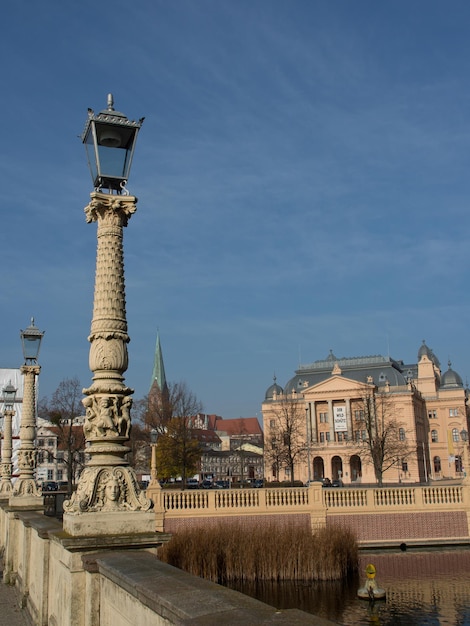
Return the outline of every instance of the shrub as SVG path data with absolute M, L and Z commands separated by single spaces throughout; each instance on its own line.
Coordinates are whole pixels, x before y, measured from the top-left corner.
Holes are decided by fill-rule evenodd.
M 159 559 L 190 573 L 222 584 L 231 581 L 282 580 L 304 581 L 341 579 L 357 569 L 358 559 L 357 541 L 351 531 L 337 527 L 323 528 L 313 534 L 309 528 L 278 525 L 272 522 L 253 524 L 238 522 L 220 522 L 214 526 L 179 530 L 159 551 Z

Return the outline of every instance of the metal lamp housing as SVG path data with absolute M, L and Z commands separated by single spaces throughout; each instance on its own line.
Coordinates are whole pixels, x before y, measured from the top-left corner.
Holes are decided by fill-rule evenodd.
M 40 331 L 34 324 L 34 318 L 32 318 L 30 326 L 25 330 L 21 330 L 20 334 L 22 342 L 24 360 L 27 365 L 33 364 L 37 364 L 40 347 L 44 332 Z
M 137 122 L 129 120 L 124 114 L 114 110 L 112 94 L 108 94 L 108 108 L 95 115 L 92 109 L 88 109 L 88 118 L 82 136 L 82 141 L 85 145 L 90 171 L 95 189 L 99 190 L 103 188 L 120 193 L 122 192 L 128 179 L 138 132 L 143 123 L 144 117 Z
M 159 434 L 157 430 L 158 429 L 153 428 L 150 432 L 150 438 L 151 444 L 156 444 L 158 440 L 158 436 Z
M 10 380 L 9 384 L 4 387 L 2 391 L 2 400 L 6 410 L 12 410 L 15 402 L 17 390 L 11 383 Z

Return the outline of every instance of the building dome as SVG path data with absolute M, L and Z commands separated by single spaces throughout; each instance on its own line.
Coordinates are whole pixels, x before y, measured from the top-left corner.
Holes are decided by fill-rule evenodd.
M 449 360 L 448 365 L 449 369 L 442 375 L 440 388 L 463 388 L 463 382 L 459 374 L 453 370 L 452 370 L 451 366 L 451 362 Z
M 279 395 L 283 394 L 283 390 L 281 386 L 276 383 L 276 376 L 274 376 L 274 381 L 272 385 L 268 388 L 265 395 L 265 399 L 266 401 L 273 400 L 275 396 L 279 396 Z
M 440 367 L 440 363 L 438 358 L 437 357 L 433 352 L 426 344 L 425 340 L 423 340 L 422 344 L 419 349 L 418 352 L 418 358 L 417 356 L 418 363 L 424 355 L 428 357 L 437 367 Z

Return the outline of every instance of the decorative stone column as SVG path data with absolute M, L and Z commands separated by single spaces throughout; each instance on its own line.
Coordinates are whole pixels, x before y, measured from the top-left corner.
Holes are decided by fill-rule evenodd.
M 97 222 L 97 251 L 93 318 L 91 324 L 89 362 L 93 375 L 93 384 L 83 391 L 86 397 L 82 400 L 86 410 L 86 417 L 83 429 L 87 444 L 86 451 L 88 458 L 75 493 L 64 504 L 64 530 L 74 536 L 140 533 L 155 531 L 155 517 L 151 509 L 152 503 L 139 488 L 134 470 L 129 466 L 126 456 L 130 449 L 125 445 L 129 438 L 131 423 L 132 390 L 124 384 L 123 374 L 128 368 L 127 344 L 129 340 L 126 317 L 123 251 L 123 229 L 136 209 L 137 198 L 130 196 L 94 192 L 85 211 L 87 223 Z
M 4 430 L 3 437 L 2 454 L 0 468 L 0 499 L 10 498 L 9 497 L 12 491 L 12 484 L 11 480 L 12 472 L 12 420 L 15 414 L 15 410 L 7 408 L 3 411 L 4 417 Z
M 18 460 L 19 476 L 14 485 L 13 491 L 9 501 L 10 506 L 24 508 L 43 508 L 42 492 L 38 489 L 35 479 L 35 473 L 37 458 L 37 450 L 35 445 L 36 431 L 35 406 L 36 387 L 35 382 L 41 368 L 38 364 L 34 365 L 23 365 L 20 370 L 24 377 L 24 390 L 22 414 L 20 428 L 20 447 L 18 451 Z

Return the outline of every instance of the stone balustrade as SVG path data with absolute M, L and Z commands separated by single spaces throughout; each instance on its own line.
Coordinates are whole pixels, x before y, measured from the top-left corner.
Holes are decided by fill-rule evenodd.
M 396 537 L 403 543 L 425 543 L 430 539 L 442 542 L 469 542 L 470 498 L 470 486 L 463 484 L 423 486 L 372 487 L 322 488 L 320 484 L 313 483 L 309 488 L 291 488 L 175 491 L 169 490 L 148 490 L 148 495 L 154 500 L 156 509 L 163 511 L 160 530 L 172 532 L 189 525 L 212 524 L 222 520 L 249 516 L 251 519 L 271 517 L 287 523 L 309 524 L 313 531 L 320 526 L 334 524 L 352 527 L 361 545 L 394 542 Z M 402 529 L 400 536 L 396 535 L 396 526 Z

